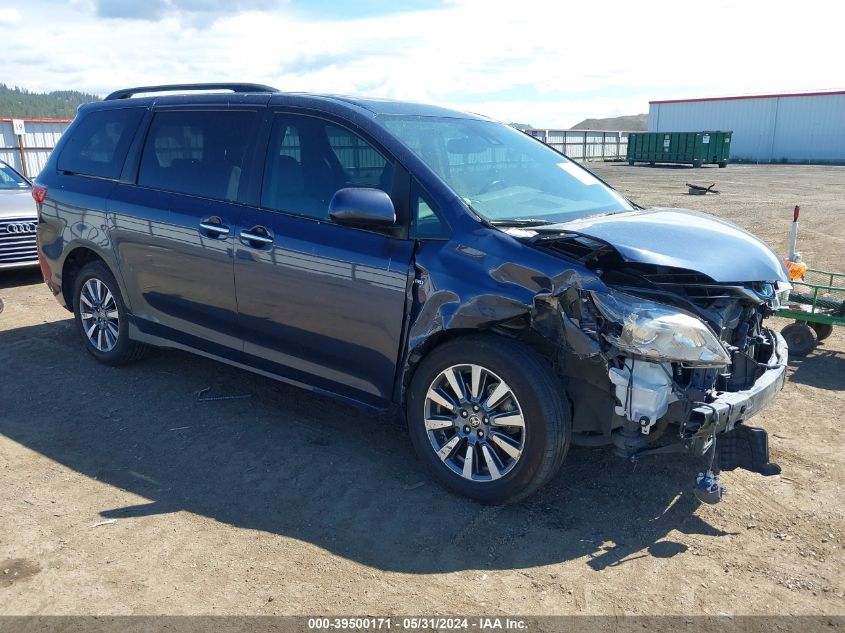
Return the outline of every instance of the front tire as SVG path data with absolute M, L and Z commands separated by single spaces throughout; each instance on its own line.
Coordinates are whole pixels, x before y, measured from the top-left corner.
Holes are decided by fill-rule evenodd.
M 87 264 L 80 270 L 75 280 L 73 294 L 73 306 L 76 325 L 88 352 L 96 359 L 104 364 L 116 366 L 125 364 L 138 359 L 147 351 L 146 346 L 131 340 L 128 333 L 128 318 L 127 311 L 116 280 L 106 265 L 99 260 Z
M 409 431 L 416 453 L 434 479 L 449 489 L 483 503 L 502 504 L 515 502 L 533 493 L 555 474 L 567 453 L 571 436 L 570 409 L 561 384 L 546 362 L 529 347 L 515 340 L 491 336 L 477 335 L 454 340 L 435 349 L 422 361 L 411 382 L 407 399 Z

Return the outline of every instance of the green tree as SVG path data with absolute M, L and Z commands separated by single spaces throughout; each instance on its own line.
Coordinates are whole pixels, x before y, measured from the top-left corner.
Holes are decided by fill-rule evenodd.
M 79 105 L 101 99 L 97 96 L 92 94 L 76 91 L 55 91 L 47 93 L 36 93 L 17 87 L 10 88 L 6 84 L 0 83 L 0 117 L 66 118 L 73 118 Z

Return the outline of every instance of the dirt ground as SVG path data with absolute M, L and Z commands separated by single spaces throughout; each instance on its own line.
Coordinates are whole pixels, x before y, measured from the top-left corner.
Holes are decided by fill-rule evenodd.
M 784 475 L 766 478 L 740 470 L 723 475 L 729 496 L 717 506 L 701 506 L 690 493 L 696 466 L 678 456 L 653 457 L 635 467 L 602 449 L 574 448 L 554 482 L 525 502 L 506 508 L 484 507 L 445 492 L 428 479 L 414 457 L 405 431 L 351 408 L 246 372 L 178 352 L 160 352 L 132 366 L 114 370 L 97 364 L 82 350 L 68 313 L 58 307 L 36 272 L 0 274 L 0 295 L 6 306 L 0 317 L 0 614 L 765 614 L 845 614 L 845 440 L 845 329 L 839 329 L 807 359 L 791 361 L 789 383 L 775 404 L 755 419 L 770 432 L 773 459 L 782 466 Z M 784 253 L 793 204 L 802 204 L 800 251 L 811 264 L 845 271 L 845 167 L 735 166 L 694 170 L 604 165 L 597 172 L 640 203 L 701 209 L 735 221 Z M 716 184 L 721 196 L 687 196 L 684 183 Z M 194 394 L 208 386 L 210 395 L 249 395 L 241 399 L 199 402 Z

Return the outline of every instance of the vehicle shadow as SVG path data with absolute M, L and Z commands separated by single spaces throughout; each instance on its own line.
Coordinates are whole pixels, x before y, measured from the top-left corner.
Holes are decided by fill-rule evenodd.
M 676 456 L 655 457 L 635 467 L 602 449 L 573 448 L 558 476 L 535 496 L 510 507 L 483 506 L 451 494 L 432 483 L 415 459 L 404 429 L 374 415 L 250 373 L 182 353 L 162 351 L 135 365 L 117 369 L 99 365 L 84 352 L 69 320 L 0 332 L 0 346 L 6 357 L 0 368 L 0 384 L 5 386 L 0 419 L 0 433 L 74 471 L 150 500 L 138 505 L 100 508 L 100 515 L 121 521 L 185 510 L 240 528 L 253 529 L 302 540 L 374 568 L 411 573 L 445 572 L 468 569 L 522 568 L 579 559 L 596 571 L 644 556 L 669 557 L 684 551 L 686 546 L 665 537 L 674 532 L 720 537 L 725 534 L 694 514 L 698 503 L 689 492 L 696 465 Z M 207 396 L 249 396 L 236 399 L 197 400 L 196 393 L 208 387 Z
M 11 270 L 0 270 L 0 290 L 35 284 L 41 282 L 43 278 L 40 270 L 37 266 L 28 268 Z
M 788 381 L 828 390 L 839 391 L 845 390 L 845 353 L 835 350 L 818 347 L 806 357 L 790 357 L 789 366 L 791 370 Z

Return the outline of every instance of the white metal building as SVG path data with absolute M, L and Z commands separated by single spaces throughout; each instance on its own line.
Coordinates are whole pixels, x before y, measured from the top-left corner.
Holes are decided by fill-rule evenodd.
M 733 131 L 731 146 L 731 158 L 765 162 L 845 162 L 845 91 L 781 94 L 655 101 L 650 102 L 648 128 L 650 132 L 679 132 L 716 130 Z

